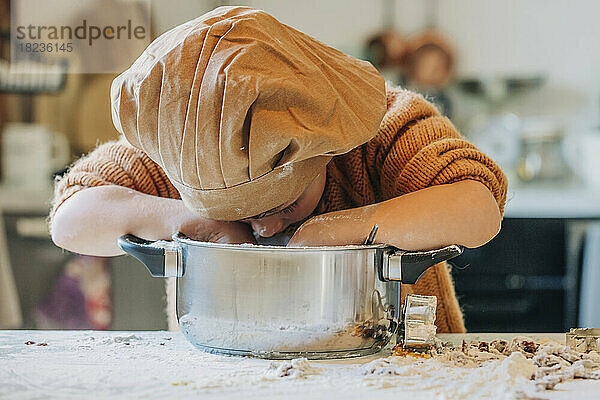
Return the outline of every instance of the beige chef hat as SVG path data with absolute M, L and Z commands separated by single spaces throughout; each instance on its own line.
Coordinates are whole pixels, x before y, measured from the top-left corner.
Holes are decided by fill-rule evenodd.
M 265 12 L 247 7 L 220 7 L 196 19 L 176 27 L 157 38 L 130 67 L 113 81 L 111 91 L 113 120 L 116 127 L 132 145 L 140 149 L 164 169 L 188 208 L 205 217 L 222 220 L 238 220 L 258 214 L 295 200 L 324 168 L 332 156 L 344 153 L 373 138 L 386 109 L 385 81 L 369 63 L 353 58 L 279 22 Z

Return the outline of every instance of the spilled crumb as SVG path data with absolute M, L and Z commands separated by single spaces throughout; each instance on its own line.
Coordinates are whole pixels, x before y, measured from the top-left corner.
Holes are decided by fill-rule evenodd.
M 41 342 L 36 344 L 36 342 L 32 341 L 26 341 L 28 342 L 24 342 L 24 344 L 29 346 L 33 345 L 40 346 L 47 346 L 49 345 L 45 342 Z
M 126 343 L 128 344 L 133 341 L 139 341 L 143 340 L 143 338 L 139 336 L 135 335 L 131 334 L 133 335 L 123 336 L 118 336 L 114 337 L 113 341 L 116 343 Z
M 189 381 L 181 381 L 179 382 L 174 382 L 170 384 L 173 386 L 187 386 L 193 382 Z

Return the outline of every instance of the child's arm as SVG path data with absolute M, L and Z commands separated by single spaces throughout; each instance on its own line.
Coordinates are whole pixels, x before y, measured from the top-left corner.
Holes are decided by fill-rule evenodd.
M 478 247 L 492 239 L 500 230 L 501 216 L 495 198 L 486 186 L 472 179 L 455 183 L 430 187 L 376 204 L 316 216 L 304 223 L 296 232 L 290 242 L 290 246 L 362 244 L 375 223 L 379 226 L 375 242 L 389 244 L 405 250 L 428 250 L 452 244 L 458 244 L 468 247 Z
M 123 254 L 117 245 L 118 236 L 129 233 L 149 240 L 170 240 L 172 234 L 179 231 L 198 240 L 208 241 L 242 243 L 255 241 L 247 225 L 240 223 L 232 223 L 209 220 L 195 215 L 186 208 L 181 200 L 165 198 L 149 195 L 127 188 L 114 185 L 87 188 L 79 191 L 63 202 L 54 214 L 51 232 L 52 238 L 56 245 L 70 251 L 82 254 L 101 256 L 111 256 Z
M 362 243 L 375 223 L 380 226 L 375 242 L 390 244 L 408 250 L 426 250 L 453 244 L 475 247 L 485 244 L 498 233 L 506 197 L 507 185 L 506 178 L 498 166 L 491 159 L 462 137 L 447 118 L 439 114 L 433 105 L 417 94 L 398 88 L 388 88 L 388 110 L 376 137 L 364 145 L 346 159 L 334 160 L 331 170 L 332 185 L 337 185 L 339 191 L 356 205 L 354 209 L 333 212 L 312 218 L 301 226 L 291 241 L 291 245 L 310 245 Z M 375 198 L 377 203 L 360 207 L 368 201 L 372 203 Z
M 123 253 L 117 246 L 118 237 L 129 232 L 147 240 L 170 239 L 172 234 L 178 231 L 199 240 L 221 242 L 255 242 L 254 238 L 246 224 L 218 222 L 205 219 L 190 212 L 184 205 L 164 171 L 143 152 L 121 140 L 103 144 L 76 162 L 63 177 L 56 182 L 53 202 L 49 220 L 52 238 L 58 246 L 77 253 L 101 256 L 111 256 Z

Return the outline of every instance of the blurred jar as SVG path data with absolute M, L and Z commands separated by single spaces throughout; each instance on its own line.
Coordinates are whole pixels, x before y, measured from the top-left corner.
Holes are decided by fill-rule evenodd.
M 517 174 L 520 180 L 527 182 L 534 182 L 545 183 L 568 180 L 571 176 L 569 165 L 565 159 L 563 150 L 564 130 L 561 123 L 551 118 L 535 118 L 521 118 L 520 132 L 521 140 L 521 155 L 517 165 Z
M 494 160 L 502 169 L 508 178 L 509 182 L 513 182 L 516 177 L 515 168 L 519 160 L 521 152 L 520 129 L 521 123 L 520 118 L 513 114 L 506 114 L 495 116 L 492 118 L 482 114 L 475 118 L 470 125 L 471 138 L 476 146 Z

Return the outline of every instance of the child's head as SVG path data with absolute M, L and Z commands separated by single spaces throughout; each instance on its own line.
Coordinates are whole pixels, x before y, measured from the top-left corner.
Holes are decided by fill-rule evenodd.
M 309 216 L 317 206 L 321 198 L 326 182 L 326 170 L 314 179 L 297 199 L 289 204 L 283 204 L 276 208 L 248 218 L 241 220 L 250 224 L 255 232 L 261 236 L 265 237 L 269 237 L 282 231 L 290 225 L 303 220 Z
M 355 59 L 279 22 L 265 12 L 245 7 L 222 7 L 171 30 L 155 40 L 128 70 L 115 79 L 111 89 L 113 120 L 116 127 L 132 145 L 144 151 L 162 167 L 188 207 L 202 216 L 220 220 L 246 220 L 265 237 L 313 212 L 323 191 L 325 167 L 333 156 L 346 152 L 373 138 L 387 107 L 384 80 L 369 63 Z

